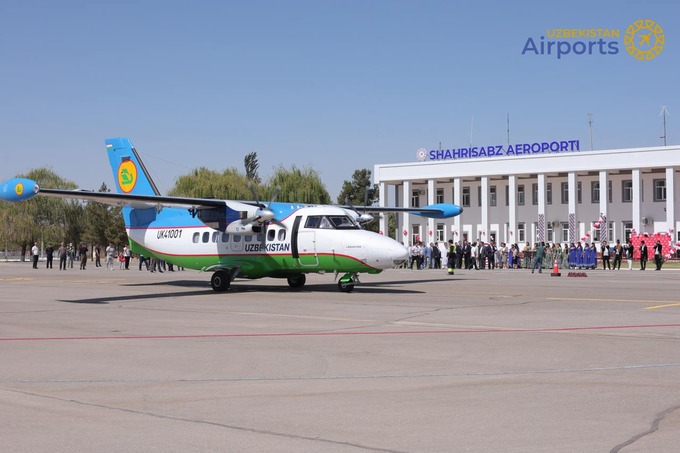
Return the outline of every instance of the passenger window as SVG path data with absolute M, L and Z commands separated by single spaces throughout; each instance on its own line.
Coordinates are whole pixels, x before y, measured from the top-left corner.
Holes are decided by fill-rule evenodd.
M 253 237 L 249 235 L 244 237 L 245 241 L 246 242 L 251 242 L 253 238 Z
M 200 234 L 199 232 L 195 232 L 193 235 L 192 239 L 193 243 L 198 243 L 199 241 Z
M 208 232 L 204 232 L 202 236 L 202 241 L 203 243 L 207 243 L 209 241 L 210 237 L 210 233 Z
M 269 229 L 267 233 L 267 240 L 269 241 L 273 241 L 275 238 L 276 233 L 275 229 Z
M 217 243 L 219 239 L 220 233 L 218 232 L 213 232 L 212 235 L 212 241 L 213 243 Z
M 260 233 L 258 234 L 257 235 L 257 242 L 261 243 L 263 240 L 263 235 L 264 234 Z
M 227 233 L 222 233 L 222 242 L 229 242 L 229 234 Z
M 237 235 L 234 235 L 233 242 L 235 242 L 236 243 L 241 241 L 241 236 Z
M 280 241 L 284 241 L 286 238 L 286 230 L 282 229 L 278 231 L 278 240 Z

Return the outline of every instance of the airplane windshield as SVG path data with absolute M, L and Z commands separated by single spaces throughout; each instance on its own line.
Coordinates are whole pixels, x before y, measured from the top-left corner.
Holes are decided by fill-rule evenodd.
M 340 229 L 357 229 L 359 228 L 350 217 L 342 215 L 338 216 L 329 216 L 330 220 L 333 224 L 335 228 Z
M 308 216 L 305 223 L 305 228 L 324 229 L 357 229 L 359 228 L 349 216 L 337 215 L 335 216 Z

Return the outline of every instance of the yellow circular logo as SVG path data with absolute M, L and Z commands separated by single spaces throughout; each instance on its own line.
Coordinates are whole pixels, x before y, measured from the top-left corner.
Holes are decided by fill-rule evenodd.
M 137 170 L 135 165 L 131 160 L 126 160 L 119 165 L 118 172 L 118 184 L 121 190 L 125 193 L 129 193 L 134 189 L 137 179 Z
M 24 188 L 23 183 L 17 183 L 15 186 L 15 193 L 19 196 L 21 196 L 23 194 Z
M 638 20 L 629 26 L 624 37 L 624 44 L 628 53 L 638 60 L 650 60 L 656 58 L 662 51 L 665 44 L 665 37 L 662 29 L 660 25 L 651 20 Z

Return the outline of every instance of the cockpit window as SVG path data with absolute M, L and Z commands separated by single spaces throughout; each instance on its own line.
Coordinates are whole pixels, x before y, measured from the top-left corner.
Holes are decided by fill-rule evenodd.
M 342 215 L 337 215 L 333 216 L 308 216 L 305 223 L 305 228 L 324 229 L 357 229 L 358 227 L 352 220 L 350 217 Z
M 355 223 L 350 217 L 343 215 L 336 216 L 329 216 L 330 220 L 336 228 L 341 229 L 356 229 L 359 227 Z

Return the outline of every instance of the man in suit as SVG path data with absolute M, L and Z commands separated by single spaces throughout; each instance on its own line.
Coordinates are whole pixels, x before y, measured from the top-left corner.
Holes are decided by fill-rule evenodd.
M 663 263 L 662 246 L 659 240 L 657 240 L 655 245 L 654 246 L 654 257 L 657 271 L 661 270 L 661 267 Z
M 647 261 L 648 260 L 647 247 L 644 240 L 642 240 L 639 248 L 640 252 L 640 270 L 645 270 Z

